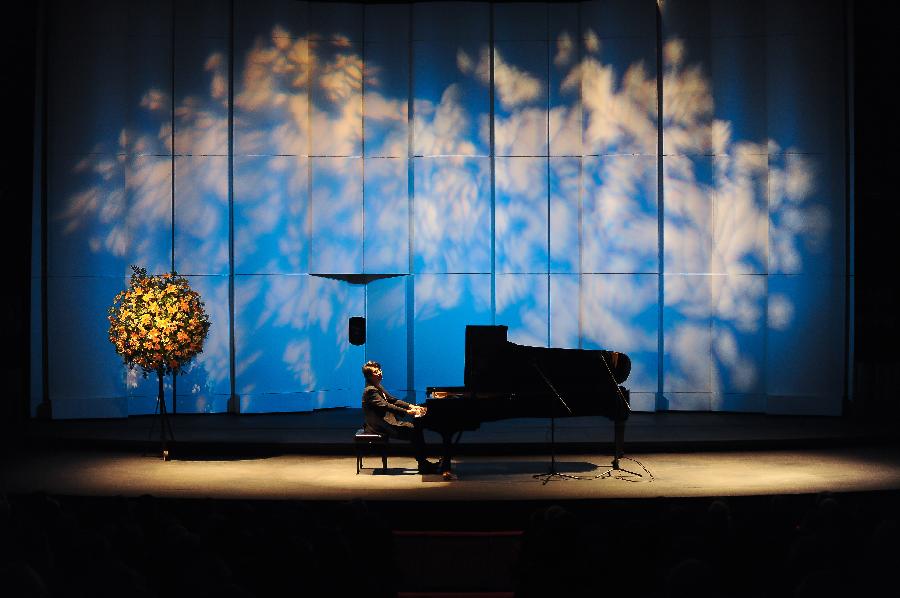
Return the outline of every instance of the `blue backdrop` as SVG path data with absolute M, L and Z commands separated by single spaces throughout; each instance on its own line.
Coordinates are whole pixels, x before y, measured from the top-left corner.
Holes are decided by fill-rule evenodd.
M 563 4 L 456 2 L 397 5 L 248 0 L 188 2 L 107 0 L 79 6 L 50 2 L 47 72 L 47 244 L 43 247 L 37 218 L 33 288 L 47 287 L 48 388 L 55 418 L 100 417 L 152 412 L 156 385 L 123 367 L 106 337 L 106 310 L 134 264 L 187 275 L 204 299 L 213 323 L 204 352 L 178 380 L 178 412 L 222 412 L 234 392 L 241 412 L 294 411 L 359 404 L 364 360 L 379 359 L 393 392 L 421 399 L 425 386 L 462 383 L 465 324 L 506 324 L 513 342 L 542 346 L 604 348 L 627 352 L 635 362 L 630 382 L 634 408 L 839 414 L 844 386 L 847 255 L 843 16 L 840 2 L 665 1 L 658 17 L 654 0 L 611 0 Z M 40 303 L 34 305 L 33 405 L 42 397 Z M 367 316 L 368 343 L 349 345 L 347 319 Z M 46 251 L 47 278 L 40 277 L 41 254 Z

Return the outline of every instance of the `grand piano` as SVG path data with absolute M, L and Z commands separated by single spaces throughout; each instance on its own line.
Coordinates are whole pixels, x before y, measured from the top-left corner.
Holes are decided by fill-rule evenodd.
M 426 387 L 426 413 L 421 424 L 426 428 L 439 433 L 443 441 L 442 470 L 449 471 L 455 436 L 458 443 L 461 432 L 475 430 L 484 422 L 527 417 L 549 418 L 603 415 L 614 422 L 614 447 L 613 468 L 618 470 L 618 461 L 624 451 L 624 425 L 630 413 L 629 390 L 621 385 L 627 378 L 631 369 L 631 360 L 626 354 L 612 351 L 533 347 L 515 344 L 507 340 L 507 326 L 468 326 L 465 332 L 465 355 L 464 386 L 442 387 Z

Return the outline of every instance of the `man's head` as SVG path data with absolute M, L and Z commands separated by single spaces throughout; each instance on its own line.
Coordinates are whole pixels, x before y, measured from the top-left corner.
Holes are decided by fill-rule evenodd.
M 367 361 L 362 367 L 362 371 L 367 383 L 375 384 L 380 383 L 383 375 L 381 367 L 379 363 L 375 361 Z

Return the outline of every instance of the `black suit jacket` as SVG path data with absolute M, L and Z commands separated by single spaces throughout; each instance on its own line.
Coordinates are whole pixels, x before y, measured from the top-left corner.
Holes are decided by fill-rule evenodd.
M 365 426 L 366 431 L 385 434 L 389 436 L 396 436 L 407 428 L 413 427 L 413 423 L 400 421 L 398 417 L 406 414 L 411 405 L 406 402 L 391 395 L 381 388 L 374 386 L 367 386 L 364 390 L 362 397 L 362 406 L 364 414 Z

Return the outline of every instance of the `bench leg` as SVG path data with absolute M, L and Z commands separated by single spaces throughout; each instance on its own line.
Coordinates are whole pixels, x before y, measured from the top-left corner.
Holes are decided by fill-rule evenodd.
M 359 474 L 364 467 L 363 461 L 364 455 L 364 449 L 357 443 L 356 450 L 356 473 Z M 387 443 L 377 443 L 381 445 L 381 449 L 382 469 L 387 470 Z M 375 443 L 367 442 L 365 447 L 365 451 L 370 453 L 373 451 Z

